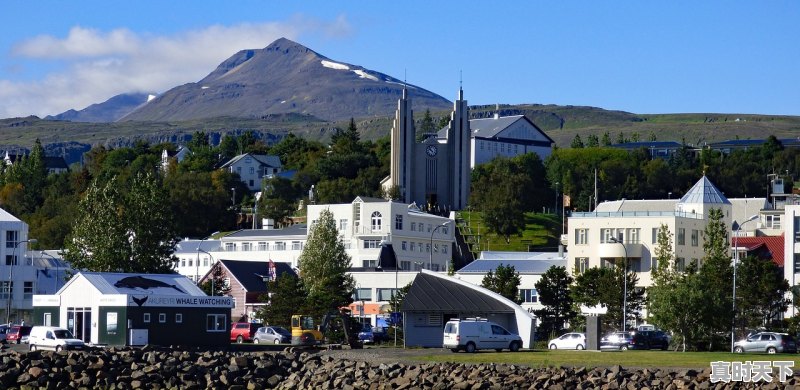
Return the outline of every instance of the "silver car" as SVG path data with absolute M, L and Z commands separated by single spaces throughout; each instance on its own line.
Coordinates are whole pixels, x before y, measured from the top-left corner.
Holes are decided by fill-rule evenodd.
M 734 353 L 753 352 L 764 352 L 772 354 L 777 353 L 782 353 L 786 352 L 793 353 L 797 353 L 797 344 L 793 337 L 785 333 L 765 332 L 761 332 L 750 335 L 746 339 L 740 340 L 734 343 Z
M 291 342 L 291 332 L 284 328 L 277 326 L 269 326 L 265 327 L 259 327 L 253 337 L 253 343 L 257 344 L 262 343 L 279 344 L 283 344 Z

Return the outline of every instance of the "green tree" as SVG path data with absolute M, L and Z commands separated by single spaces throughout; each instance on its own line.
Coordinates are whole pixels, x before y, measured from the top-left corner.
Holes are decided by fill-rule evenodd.
M 225 282 L 226 275 L 222 268 L 221 264 L 219 262 L 215 262 L 210 272 L 210 277 L 206 279 L 206 281 L 201 284 L 200 287 L 208 296 L 224 296 L 230 293 L 230 286 Z
M 623 272 L 622 263 L 615 267 L 592 267 L 576 277 L 575 282 L 571 287 L 570 293 L 575 303 L 579 305 L 595 306 L 602 303 L 607 309 L 607 314 L 602 318 L 603 326 L 607 329 L 622 329 L 623 299 L 625 303 L 627 320 L 640 318 L 640 313 L 644 300 L 644 291 L 635 287 L 638 282 L 638 278 L 634 272 Z M 623 275 L 627 275 L 627 295 L 624 294 L 625 286 Z
M 584 148 L 584 144 L 579 134 L 576 134 L 571 143 L 570 147 L 573 148 Z
M 177 240 L 172 218 L 166 196 L 154 175 L 144 175 L 140 174 L 132 181 L 132 186 L 127 194 L 122 194 L 118 189 L 116 176 L 103 185 L 95 180 L 88 190 L 85 198 L 80 201 L 76 220 L 73 225 L 72 234 L 67 241 L 65 259 L 76 269 L 100 272 L 162 273 L 172 272 L 174 263 L 173 253 Z
M 269 293 L 269 297 L 265 296 L 261 296 L 261 301 L 267 303 L 258 310 L 257 317 L 263 319 L 266 324 L 286 327 L 290 329 L 291 316 L 302 312 L 307 302 L 306 292 L 301 279 L 292 274 L 283 273 L 277 277 L 275 281 L 270 281 L 268 289 Z
M 319 219 L 309 229 L 307 242 L 298 260 L 303 283 L 308 292 L 309 309 L 311 314 L 320 317 L 325 314 L 336 310 L 353 302 L 352 296 L 355 286 L 355 280 L 348 272 L 351 265 L 351 258 L 346 252 L 343 244 L 339 239 L 339 235 L 333 215 L 329 210 L 323 210 L 320 214 Z
M 601 145 L 605 147 L 609 146 L 613 145 L 612 144 L 609 132 L 604 132 L 601 139 Z
M 398 289 L 396 293 L 391 296 L 388 302 L 389 303 L 391 312 L 396 313 L 401 311 L 404 300 L 410 290 L 411 286 L 412 286 L 413 282 L 411 282 L 405 286 Z
M 741 332 L 747 328 L 754 329 L 762 326 L 773 327 L 772 320 L 779 317 L 790 305 L 791 300 L 784 298 L 790 287 L 788 281 L 784 278 L 782 269 L 775 264 L 771 259 L 762 259 L 755 256 L 747 256 L 738 264 L 737 271 L 736 287 L 737 299 L 736 305 L 737 311 L 736 323 Z
M 569 287 L 572 283 L 573 279 L 568 273 L 565 267 L 557 266 L 553 266 L 549 268 L 535 284 L 539 299 L 539 301 L 544 307 L 533 312 L 540 321 L 539 328 L 550 334 L 563 330 L 567 322 L 572 322 L 577 315 L 572 298 L 569 293 Z
M 587 139 L 586 147 L 598 147 L 599 145 L 599 139 L 597 135 L 595 134 L 590 134 Z
M 519 274 L 512 265 L 506 265 L 500 264 L 493 272 L 489 271 L 482 281 L 482 286 L 501 295 L 518 304 L 522 302 L 519 292 L 519 285 L 521 281 Z
M 708 343 L 709 349 L 713 349 L 714 335 L 730 329 L 732 318 L 732 276 L 733 270 L 731 264 L 730 250 L 726 227 L 724 223 L 722 210 L 718 208 L 712 208 L 708 214 L 708 223 L 705 228 L 703 247 L 705 255 L 703 258 L 699 272 L 705 286 L 706 306 L 703 324 Z

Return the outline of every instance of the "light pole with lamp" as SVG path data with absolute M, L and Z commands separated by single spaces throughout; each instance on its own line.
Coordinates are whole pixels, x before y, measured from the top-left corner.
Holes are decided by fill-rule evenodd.
M 196 255 L 196 274 L 195 281 L 196 285 L 199 285 L 199 280 L 200 282 L 199 275 L 199 265 L 200 263 L 199 254 L 202 250 L 204 253 L 208 253 L 201 249 L 202 244 L 208 237 L 201 239 L 199 243 L 198 244 Z
M 758 215 L 753 215 L 747 219 L 740 224 L 738 224 L 735 220 L 732 225 L 732 230 L 735 231 L 734 239 L 733 274 L 733 293 L 732 306 L 733 310 L 731 336 L 731 352 L 734 352 L 735 334 L 736 304 L 736 271 L 739 259 L 738 242 L 738 238 L 741 227 L 746 223 L 754 220 L 758 218 Z
M 35 243 L 38 241 L 35 239 L 27 239 L 15 243 L 12 253 L 11 263 L 9 266 L 9 277 L 8 282 L 6 286 L 7 293 L 8 293 L 6 317 L 6 323 L 10 323 L 11 302 L 13 298 L 13 290 L 12 286 L 13 280 L 13 272 L 14 266 L 17 263 L 16 258 L 16 250 L 20 243 Z
M 626 331 L 627 313 L 627 274 L 628 270 L 627 263 L 628 256 L 627 255 L 627 249 L 624 243 L 619 239 L 614 237 L 610 237 L 610 241 L 621 244 L 623 248 L 624 252 L 623 271 L 623 283 L 624 287 L 623 296 L 623 308 L 622 331 L 625 332 Z
M 437 226 L 431 231 L 429 258 L 429 269 L 432 270 L 432 264 L 433 244 L 433 236 L 436 231 L 440 228 L 446 228 L 450 221 L 447 221 Z
M 212 255 L 208 252 L 202 249 L 198 246 L 198 259 L 199 257 L 199 252 L 202 252 L 208 255 L 211 260 L 210 265 L 211 266 L 210 270 L 213 270 L 214 266 L 214 260 Z M 215 296 L 214 276 L 212 273 L 211 278 L 211 296 Z M 198 278 L 198 282 L 199 284 L 199 280 Z

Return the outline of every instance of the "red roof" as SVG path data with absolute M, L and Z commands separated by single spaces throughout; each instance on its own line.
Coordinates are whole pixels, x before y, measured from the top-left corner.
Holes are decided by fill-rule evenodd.
M 773 262 L 780 267 L 784 267 L 784 235 L 782 234 L 779 236 L 765 236 L 732 238 L 732 243 L 739 247 L 746 247 L 748 252 L 757 249 L 762 246 L 766 246 L 772 257 Z

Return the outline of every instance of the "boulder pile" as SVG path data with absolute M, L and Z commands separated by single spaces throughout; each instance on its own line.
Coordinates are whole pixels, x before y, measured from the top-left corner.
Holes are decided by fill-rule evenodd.
M 289 349 L 279 352 L 189 351 L 167 348 L 146 347 L 97 349 L 84 352 L 61 352 L 39 351 L 20 353 L 7 350 L 0 352 L 0 388 L 45 389 L 86 388 L 121 389 L 391 389 L 673 389 L 749 388 L 774 389 L 800 387 L 800 376 L 794 376 L 781 383 L 775 375 L 771 382 L 710 382 L 711 370 L 625 369 L 619 366 L 603 368 L 559 367 L 539 368 L 501 364 L 413 363 L 376 363 Z

